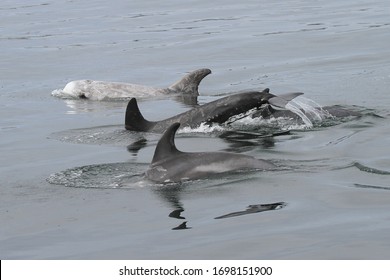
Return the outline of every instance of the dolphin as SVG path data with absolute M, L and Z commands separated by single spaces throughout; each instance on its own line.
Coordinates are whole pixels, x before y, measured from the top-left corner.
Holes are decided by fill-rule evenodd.
M 52 93 L 53 96 L 63 97 L 78 98 L 94 100 L 127 99 L 135 96 L 140 97 L 160 96 L 166 94 L 181 94 L 195 96 L 199 96 L 198 88 L 200 83 L 205 77 L 211 73 L 211 69 L 203 68 L 204 69 L 199 69 L 189 73 L 179 80 L 167 88 L 156 88 L 142 85 L 126 83 L 89 80 L 77 80 L 69 82 L 62 90 L 54 90 Z
M 180 151 L 176 148 L 174 140 L 175 134 L 181 124 L 176 122 L 171 125 L 165 132 L 157 144 L 152 161 L 148 169 L 145 173 L 145 177 L 152 181 L 160 183 L 170 183 L 206 178 L 214 174 L 218 174 L 235 171 L 246 170 L 276 170 L 277 166 L 270 162 L 245 155 L 227 152 L 184 152 Z
M 252 109 L 259 108 L 263 105 L 270 104 L 277 109 L 284 109 L 288 102 L 298 96 L 304 94 L 299 92 L 277 96 L 270 93 L 268 88 L 261 92 L 259 91 L 253 91 L 243 92 L 227 96 L 191 109 L 188 111 L 164 120 L 158 121 L 149 121 L 144 118 L 139 109 L 136 99 L 132 97 L 127 106 L 125 118 L 125 128 L 132 131 L 153 132 L 163 133 L 170 125 L 178 122 L 184 127 L 196 128 L 203 123 L 209 124 L 216 123 L 222 124 L 234 116 L 245 113 Z

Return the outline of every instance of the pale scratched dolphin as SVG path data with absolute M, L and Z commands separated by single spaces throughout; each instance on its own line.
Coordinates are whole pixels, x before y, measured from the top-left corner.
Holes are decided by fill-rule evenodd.
M 51 95 L 64 98 L 81 98 L 93 100 L 127 99 L 134 97 L 147 97 L 160 96 L 166 94 L 181 94 L 195 96 L 199 96 L 198 88 L 200 83 L 203 79 L 205 77 L 211 73 L 210 69 L 203 68 L 190 72 L 181 79 L 170 86 L 166 88 L 156 88 L 142 85 L 127 83 L 103 81 L 87 80 L 77 80 L 69 82 L 62 90 L 54 90 Z
M 181 123 L 174 123 L 167 129 L 157 144 L 153 158 L 148 170 L 145 173 L 145 177 L 152 181 L 160 183 L 171 183 L 206 178 L 212 175 L 225 173 L 234 171 L 267 170 L 275 170 L 279 168 L 269 161 L 259 159 L 246 155 L 227 152 L 183 152 L 178 150 L 175 145 L 174 138 L 176 132 Z

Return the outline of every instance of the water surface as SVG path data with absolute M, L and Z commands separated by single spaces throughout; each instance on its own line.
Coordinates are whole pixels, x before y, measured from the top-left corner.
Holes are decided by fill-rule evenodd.
M 2 76 L 0 102 L 0 179 L 0 218 L 3 225 L 0 230 L 0 258 L 5 259 L 349 259 L 390 259 L 390 200 L 389 183 L 390 107 L 390 4 L 386 1 L 293 1 L 277 3 L 266 1 L 200 1 L 192 2 L 130 1 L 5 1 L 0 9 L 1 25 L 0 39 Z M 376 113 L 330 125 L 312 127 L 292 126 L 290 134 L 264 138 L 258 128 L 244 131 L 248 134 L 221 137 L 221 132 L 185 132 L 178 135 L 177 146 L 184 151 L 210 151 L 225 150 L 247 154 L 279 163 L 286 168 L 276 172 L 241 173 L 169 186 L 142 183 L 141 175 L 150 163 L 159 135 L 128 133 L 122 127 L 126 102 L 96 102 L 53 98 L 50 93 L 72 80 L 87 79 L 128 82 L 158 87 L 167 87 L 189 71 L 206 67 L 214 72 L 201 83 L 199 103 L 209 102 L 219 94 L 238 90 L 270 88 L 273 93 L 304 92 L 306 97 L 324 106 L 338 104 L 363 107 Z M 159 120 L 190 109 L 173 99 L 140 100 L 141 111 L 149 120 Z M 268 205 L 283 202 L 283 207 L 220 219 L 215 218 L 251 209 L 250 205 Z

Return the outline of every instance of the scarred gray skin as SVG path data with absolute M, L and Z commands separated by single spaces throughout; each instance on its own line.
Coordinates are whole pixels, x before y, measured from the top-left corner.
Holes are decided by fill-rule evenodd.
M 233 116 L 241 114 L 255 108 L 259 108 L 265 104 L 271 104 L 277 107 L 284 107 L 289 101 L 304 93 L 292 93 L 282 96 L 276 96 L 269 93 L 269 89 L 265 89 L 264 91 L 254 91 L 244 92 L 227 96 L 197 107 L 185 112 L 164 120 L 158 121 L 148 121 L 144 119 L 139 109 L 135 98 L 131 99 L 128 104 L 126 111 L 125 122 L 125 129 L 133 131 L 156 132 L 160 133 L 164 131 L 171 125 L 178 122 L 184 127 L 196 128 L 203 123 L 209 124 L 213 123 L 217 123 L 221 124 L 225 122 Z
M 361 117 L 362 115 L 357 109 L 349 108 L 344 107 L 340 105 L 334 105 L 332 106 L 325 106 L 320 108 L 316 108 L 317 110 L 325 112 L 331 117 L 339 118 L 356 117 Z M 280 117 L 285 118 L 289 118 L 298 120 L 302 120 L 297 114 L 291 111 L 285 110 L 275 110 L 270 106 L 265 106 L 251 116 L 253 117 L 259 117 L 268 118 L 273 117 L 278 118 Z
M 218 174 L 223 173 L 242 170 L 276 170 L 277 166 L 270 162 L 245 155 L 226 152 L 191 152 L 191 153 L 179 151 L 176 147 L 174 141 L 175 134 L 181 123 L 174 123 L 167 129 L 159 141 L 156 148 L 153 159 L 148 169 L 145 173 L 145 177 L 152 181 L 160 183 L 169 183 L 206 178 L 214 174 Z
M 211 73 L 211 69 L 204 68 L 202 69 L 198 69 L 187 74 L 181 79 L 167 88 L 156 88 L 148 86 L 128 83 L 103 81 L 87 80 L 77 80 L 69 82 L 64 88 L 63 90 L 56 90 L 52 92 L 52 95 L 67 96 L 74 98 L 80 98 L 94 100 L 99 100 L 122 99 L 134 97 L 147 97 L 160 96 L 166 94 L 181 94 L 193 96 L 199 96 L 198 88 L 200 83 L 205 77 Z

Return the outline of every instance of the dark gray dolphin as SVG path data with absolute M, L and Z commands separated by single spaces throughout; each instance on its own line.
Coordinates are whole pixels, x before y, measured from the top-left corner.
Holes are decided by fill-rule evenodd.
M 233 116 L 241 114 L 255 108 L 259 108 L 265 104 L 270 104 L 275 107 L 283 109 L 289 101 L 304 93 L 291 93 L 279 96 L 277 96 L 270 93 L 268 88 L 263 91 L 253 91 L 243 92 L 227 96 L 192 109 L 188 111 L 167 119 L 159 121 L 149 121 L 144 118 L 140 111 L 135 98 L 131 99 L 127 106 L 125 118 L 125 129 L 133 131 L 140 131 L 161 132 L 165 131 L 168 127 L 174 123 L 179 122 L 182 126 L 187 127 L 195 128 L 204 123 L 210 124 L 213 123 L 223 123 Z
M 234 171 L 245 170 L 273 170 L 278 169 L 273 163 L 245 155 L 226 152 L 183 152 L 178 150 L 175 145 L 174 140 L 175 134 L 181 123 L 174 123 L 167 129 L 159 141 L 155 150 L 154 156 L 149 168 L 145 173 L 146 178 L 152 181 L 162 183 L 181 182 L 181 181 L 205 178 L 212 175 Z
M 164 94 L 181 94 L 193 96 L 199 96 L 198 88 L 200 83 L 205 77 L 211 73 L 211 69 L 203 68 L 191 72 L 167 88 L 156 88 L 148 86 L 128 83 L 103 81 L 87 80 L 77 80 L 69 82 L 62 90 L 54 90 L 51 95 L 66 98 L 66 97 L 75 98 L 81 98 L 95 100 L 124 99 L 134 97 L 147 97 L 160 96 Z

